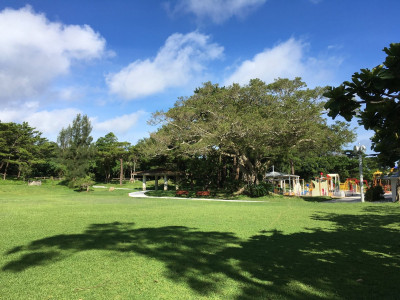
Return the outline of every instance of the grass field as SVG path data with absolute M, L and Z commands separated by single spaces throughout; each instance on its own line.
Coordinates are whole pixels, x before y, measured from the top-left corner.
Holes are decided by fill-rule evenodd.
M 109 191 L 105 189 L 79 193 L 55 184 L 30 187 L 2 180 L 0 187 L 0 299 L 258 299 L 400 299 L 400 208 L 398 204 L 384 203 L 334 203 L 312 202 L 297 198 L 271 197 L 260 203 L 235 203 L 147 198 L 143 199 L 128 198 L 128 190 Z

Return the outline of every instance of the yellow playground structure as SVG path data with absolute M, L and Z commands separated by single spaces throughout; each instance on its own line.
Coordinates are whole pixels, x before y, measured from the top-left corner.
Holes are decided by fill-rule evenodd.
M 340 179 L 339 174 L 326 174 L 326 176 L 325 177 L 323 173 L 320 173 L 320 176 L 315 178 L 316 179 L 312 181 L 309 193 L 312 196 L 326 196 L 343 197 L 345 196 L 340 187 Z
M 340 184 L 340 190 L 344 192 L 347 195 L 351 194 L 355 194 L 360 193 L 360 180 L 356 178 L 347 178 L 345 182 Z M 364 185 L 367 189 L 369 187 L 368 184 L 369 183 L 365 180 L 363 180 Z

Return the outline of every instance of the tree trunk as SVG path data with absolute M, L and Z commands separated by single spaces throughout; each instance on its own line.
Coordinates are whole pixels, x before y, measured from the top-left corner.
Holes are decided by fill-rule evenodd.
M 3 180 L 7 179 L 6 178 L 7 171 L 9 164 L 9 162 L 7 161 L 3 175 Z
M 245 190 L 245 187 L 240 188 L 238 191 L 237 190 L 234 194 L 234 195 L 238 195 L 242 194 Z
M 228 174 L 227 169 L 226 163 L 225 162 L 222 168 L 222 175 L 221 182 L 221 186 L 224 186 L 225 184 L 226 179 Z
M 234 180 L 235 179 L 237 181 L 239 180 L 240 176 L 240 169 L 239 165 L 237 161 L 237 157 L 235 155 L 234 160 L 235 176 Z
M 19 164 L 18 163 L 18 168 L 17 179 L 19 179 L 21 175 L 21 167 L 20 160 L 18 160 Z
M 133 182 L 134 184 L 135 180 L 135 176 L 134 171 L 133 172 L 131 168 L 131 177 L 130 175 L 131 179 L 130 178 L 131 182 Z
M 105 182 L 108 183 L 109 183 L 109 174 L 106 170 L 105 172 Z
M 261 164 L 261 162 L 257 160 L 256 160 L 254 164 L 245 155 L 241 155 L 239 158 L 239 166 L 242 171 L 244 181 L 245 180 L 249 184 L 258 184 L 258 170 Z
M 123 183 L 123 158 L 120 158 L 120 185 L 124 184 Z
M 136 171 L 136 163 L 134 160 L 133 165 L 133 173 L 137 172 Z M 134 175 L 135 177 L 134 173 L 132 176 L 132 168 L 131 170 L 131 178 L 133 182 L 135 182 L 135 178 Z
M 293 160 L 290 160 L 290 163 L 291 175 L 295 175 L 294 163 Z
M 396 190 L 396 201 L 399 202 L 400 202 L 400 178 L 397 179 Z
M 222 176 L 221 166 L 222 164 L 222 156 L 220 153 L 219 157 L 218 172 L 217 184 L 218 188 L 221 188 Z

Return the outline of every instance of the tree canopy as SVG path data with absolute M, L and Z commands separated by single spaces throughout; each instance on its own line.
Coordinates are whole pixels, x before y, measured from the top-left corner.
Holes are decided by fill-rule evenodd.
M 62 162 L 66 167 L 66 179 L 71 182 L 78 181 L 82 181 L 82 178 L 87 178 L 88 176 L 89 168 L 91 164 L 94 153 L 94 149 L 92 143 L 93 138 L 91 136 L 92 127 L 89 119 L 86 114 L 82 116 L 78 114 L 70 126 L 61 130 L 58 137 L 58 142 L 60 150 L 60 155 Z
M 33 167 L 38 164 L 43 163 L 46 156 L 51 146 L 45 138 L 41 137 L 41 133 L 30 126 L 26 121 L 21 124 L 9 122 L 11 123 L 4 123 L 0 122 L 0 169 L 3 173 L 3 179 L 6 178 L 9 167 L 16 167 L 18 171 L 18 177 L 21 175 L 25 177 L 30 174 Z
M 330 87 L 325 96 L 329 99 L 325 106 L 329 110 L 328 115 L 334 118 L 341 114 L 348 122 L 354 117 L 358 118 L 359 124 L 374 131 L 375 133 L 371 140 L 373 149 L 379 153 L 379 159 L 384 163 L 388 165 L 392 165 L 400 159 L 400 48 L 400 43 L 394 43 L 383 49 L 387 56 L 383 63 L 371 69 L 362 69 L 352 75 L 351 81 L 346 81 L 337 87 Z
M 195 91 L 191 97 L 180 98 L 170 110 L 156 112 L 153 116 L 152 124 L 161 124 L 159 130 L 151 135 L 147 149 L 151 150 L 152 146 L 156 146 L 159 153 L 174 153 L 182 157 L 202 158 L 218 155 L 222 158 L 230 158 L 232 167 L 237 171 L 244 182 L 257 183 L 261 175 L 276 160 L 284 160 L 290 164 L 293 172 L 296 159 L 306 155 L 320 155 L 340 150 L 341 146 L 353 140 L 354 135 L 346 124 L 339 123 L 329 126 L 323 116 L 324 102 L 322 96 L 325 90 L 319 87 L 309 90 L 299 77 L 293 80 L 285 79 L 279 79 L 269 85 L 258 79 L 251 80 L 248 85 L 242 86 L 236 84 L 226 87 L 221 87 L 217 84 L 206 83 Z

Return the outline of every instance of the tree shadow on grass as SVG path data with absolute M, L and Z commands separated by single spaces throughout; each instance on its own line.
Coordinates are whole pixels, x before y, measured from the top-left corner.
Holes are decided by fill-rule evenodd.
M 21 255 L 16 259 L 3 266 L 3 271 L 19 272 L 31 267 L 49 264 L 80 251 L 95 249 L 139 254 L 159 260 L 165 264 L 164 276 L 174 281 L 186 283 L 194 292 L 204 296 L 222 296 L 223 288 L 235 281 L 239 291 L 237 299 L 271 298 L 292 299 L 397 299 L 399 294 L 398 282 L 400 278 L 400 270 L 399 213 L 384 207 L 367 207 L 361 215 L 352 215 L 317 213 L 312 218 L 331 225 L 330 229 L 312 228 L 288 235 L 278 231 L 262 231 L 246 240 L 240 239 L 232 233 L 215 231 L 207 232 L 182 226 L 171 226 L 155 228 L 134 228 L 134 223 L 123 223 L 93 224 L 82 234 L 58 235 L 34 241 L 27 245 L 19 246 L 9 250 L 6 255 Z
M 332 200 L 332 197 L 328 196 L 301 196 L 300 199 L 301 197 L 304 201 L 311 202 L 323 202 L 327 201 Z

